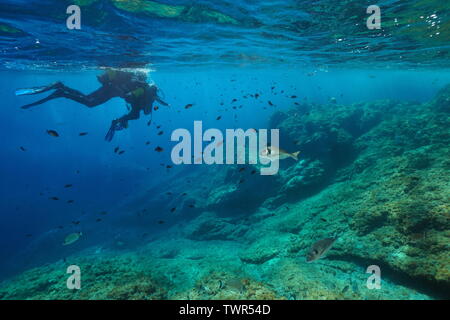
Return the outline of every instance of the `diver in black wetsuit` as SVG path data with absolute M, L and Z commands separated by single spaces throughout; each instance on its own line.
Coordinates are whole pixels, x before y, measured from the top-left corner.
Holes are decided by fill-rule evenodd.
M 147 78 L 145 74 L 139 72 L 138 74 L 110 69 L 101 75 L 97 77 L 102 86 L 97 90 L 87 95 L 66 86 L 62 82 L 57 82 L 48 86 L 17 90 L 15 95 L 25 95 L 42 93 L 51 90 L 56 90 L 47 97 L 36 102 L 21 107 L 27 109 L 57 98 L 67 98 L 82 104 L 90 108 L 100 105 L 115 97 L 121 97 L 127 102 L 130 112 L 118 119 L 113 120 L 110 129 L 105 138 L 107 141 L 111 141 L 114 135 L 115 131 L 124 129 L 128 127 L 128 121 L 139 119 L 141 110 L 147 115 L 152 113 L 154 101 L 157 101 L 163 105 L 168 107 L 168 104 L 160 99 L 157 94 L 158 88 L 154 85 L 150 85 L 146 82 Z

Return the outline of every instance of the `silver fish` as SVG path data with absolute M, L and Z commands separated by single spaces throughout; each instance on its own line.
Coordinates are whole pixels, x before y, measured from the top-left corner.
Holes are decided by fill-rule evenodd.
M 260 157 L 271 160 L 272 161 L 277 160 L 281 160 L 289 158 L 291 158 L 297 161 L 298 161 L 298 156 L 300 152 L 300 151 L 292 153 L 290 153 L 280 148 L 278 148 L 274 146 L 267 146 L 267 147 L 263 149 L 260 153 Z
M 306 261 L 309 263 L 319 259 L 329 250 L 337 239 L 338 238 L 325 238 L 314 243 L 309 250 L 307 254 Z

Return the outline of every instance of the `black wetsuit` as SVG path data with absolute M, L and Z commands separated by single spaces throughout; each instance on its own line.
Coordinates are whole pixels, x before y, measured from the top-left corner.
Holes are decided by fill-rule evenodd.
M 77 102 L 90 108 L 98 106 L 115 97 L 122 97 L 126 102 L 130 109 L 129 113 L 113 121 L 113 125 L 120 124 L 122 128 L 127 128 L 129 120 L 139 119 L 141 110 L 147 115 L 152 113 L 154 100 L 164 105 L 168 105 L 157 96 L 157 87 L 153 85 L 149 85 L 145 80 L 138 79 L 133 73 L 113 70 L 109 70 L 97 77 L 103 86 L 87 95 L 77 90 L 70 88 L 59 82 L 49 86 L 38 92 L 41 93 L 50 90 L 56 90 L 52 94 L 45 98 L 33 103 L 21 107 L 27 109 L 32 107 L 57 98 L 66 98 Z

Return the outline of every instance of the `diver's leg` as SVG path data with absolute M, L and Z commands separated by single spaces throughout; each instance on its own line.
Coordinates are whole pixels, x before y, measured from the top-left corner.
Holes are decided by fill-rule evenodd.
M 131 120 L 135 120 L 139 119 L 140 115 L 140 110 L 136 109 L 137 108 L 132 108 L 132 110 L 127 114 L 116 120 L 114 120 L 121 124 L 125 128 L 129 127 L 128 126 L 128 121 Z
M 77 102 L 86 106 L 90 108 L 100 105 L 106 102 L 112 98 L 116 96 L 113 92 L 112 88 L 103 86 L 97 90 L 88 95 L 86 95 L 77 90 L 64 86 L 62 96 L 69 99 Z
M 66 98 L 75 101 L 88 107 L 94 107 L 102 104 L 109 100 L 115 96 L 111 88 L 102 86 L 102 87 L 88 95 L 86 95 L 79 91 L 66 86 L 61 83 L 55 84 L 57 90 L 47 97 L 36 102 L 22 106 L 21 108 L 27 109 L 46 102 L 58 98 Z

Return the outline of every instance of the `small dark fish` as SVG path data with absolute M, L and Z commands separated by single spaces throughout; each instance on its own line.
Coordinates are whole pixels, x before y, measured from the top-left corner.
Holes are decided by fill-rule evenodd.
M 294 95 L 289 98 L 293 99 L 296 99 L 298 97 Z
M 121 151 L 117 154 L 121 155 L 125 153 L 125 151 L 123 150 Z
M 219 120 L 223 117 L 220 116 L 219 115 L 216 119 L 217 120 Z
M 109 214 L 105 211 L 103 211 L 99 214 L 105 215 Z
M 256 173 L 256 170 L 253 170 L 251 173 L 252 175 Z
M 182 196 L 186 196 L 188 194 L 186 193 L 182 193 Z
M 149 120 L 147 124 L 147 126 L 150 126 L 151 124 L 151 120 Z
M 233 99 L 231 103 L 237 102 L 237 99 Z
M 154 111 L 156 111 L 160 108 L 157 106 L 156 106 L 154 107 Z
M 149 145 L 150 143 L 150 141 L 148 141 L 144 144 Z
M 270 106 L 274 106 L 274 104 L 270 101 L 268 101 L 268 103 Z
M 120 148 L 118 147 L 117 146 L 114 150 L 115 154 L 116 153 L 118 152 Z
M 190 208 L 195 208 L 195 206 L 191 204 L 192 205 L 187 206 Z
M 342 289 L 341 293 L 345 293 L 347 291 L 349 291 L 347 290 L 351 287 L 348 285 L 346 286 L 345 286 L 343 290 Z
M 245 182 L 244 178 L 243 180 L 242 178 L 239 182 L 239 184 L 241 184 Z
M 185 107 L 185 109 L 188 109 L 192 107 L 194 105 L 192 104 L 187 104 Z
M 77 225 L 81 224 L 80 223 L 80 221 L 72 221 L 72 224 Z
M 161 131 L 157 134 L 160 136 L 164 134 L 164 133 L 165 132 Z
M 171 165 L 167 165 L 166 168 L 169 169 L 173 168 L 173 166 Z
M 60 199 L 57 197 L 51 197 L 50 199 L 56 201 Z
M 257 93 L 253 96 L 257 99 L 258 99 L 260 95 Z
M 70 188 L 74 185 L 70 184 L 67 184 L 63 187 L 66 188 Z
M 243 167 L 245 168 L 240 168 L 239 171 L 240 172 L 246 171 L 244 170 L 247 168 Z
M 176 208 L 175 207 L 171 209 L 170 212 L 172 213 L 176 211 Z
M 100 218 L 96 219 L 96 222 L 101 222 L 102 220 L 103 219 Z
M 155 151 L 158 152 L 162 152 L 163 150 L 163 148 L 162 148 L 158 146 L 158 147 L 155 148 Z
M 158 224 L 160 224 L 160 225 L 165 223 L 165 221 L 161 220 L 160 221 L 159 219 Z
M 327 222 L 327 220 L 323 218 L 320 218 L 321 221 Z
M 59 134 L 54 130 L 47 130 L 47 134 L 48 134 L 53 137 L 59 137 Z
M 68 200 L 67 203 L 70 204 L 74 203 L 74 200 Z
M 314 243 L 309 250 L 307 254 L 307 262 L 312 262 L 321 258 L 332 246 L 337 239 L 338 238 L 325 238 Z
M 172 192 L 167 192 L 166 194 L 170 196 L 172 195 Z
M 89 133 L 87 132 L 83 132 L 79 133 L 79 136 L 85 136 Z
M 161 127 L 161 125 L 159 125 L 155 128 L 160 129 Z
M 20 149 L 20 150 L 25 152 L 27 150 L 25 148 L 21 146 Z

